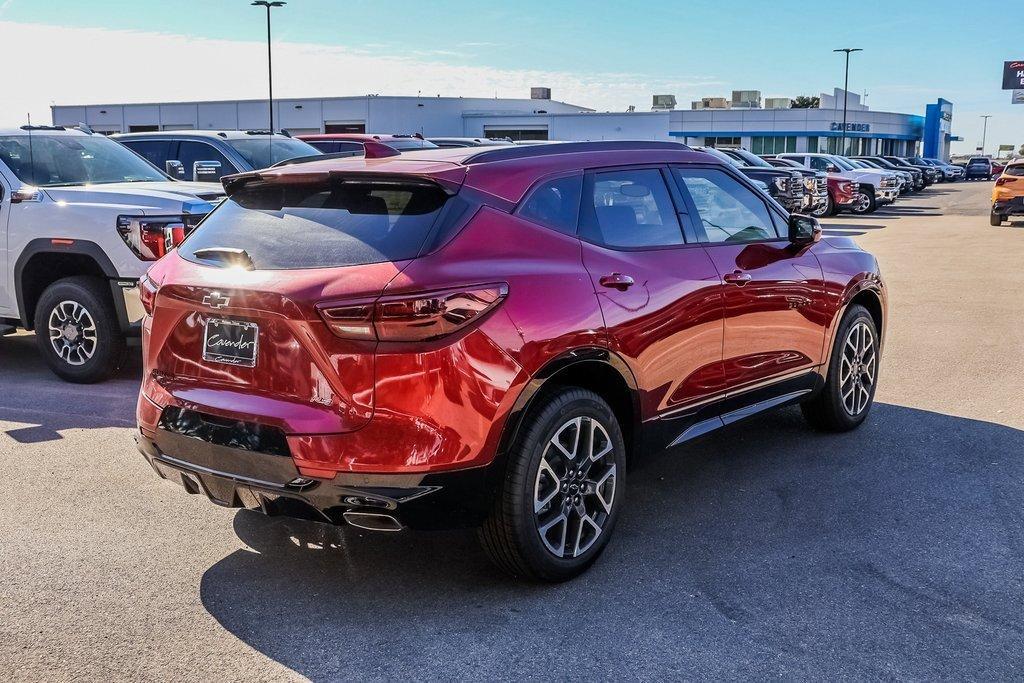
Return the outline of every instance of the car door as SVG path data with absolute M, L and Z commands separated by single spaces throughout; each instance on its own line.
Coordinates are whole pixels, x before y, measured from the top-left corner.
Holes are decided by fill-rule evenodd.
M 821 265 L 808 246 L 793 245 L 786 238 L 785 217 L 768 206 L 746 182 L 722 169 L 686 166 L 673 168 L 673 172 L 693 216 L 698 235 L 720 278 L 724 315 L 723 370 L 730 394 L 789 377 L 809 379 L 808 371 L 820 364 L 828 317 L 826 312 Z
M 162 171 L 170 173 L 166 165 L 168 160 L 176 158 L 178 141 L 166 138 L 158 139 L 134 139 L 118 140 L 124 145 L 147 160 Z M 177 173 L 172 175 L 177 178 L 181 179 Z
M 638 383 L 643 419 L 678 413 L 723 391 L 722 374 L 722 305 L 718 274 L 709 257 L 693 237 L 688 243 L 683 232 L 689 221 L 683 203 L 671 188 L 665 167 L 649 166 L 593 170 L 585 174 L 579 231 L 584 265 L 590 274 L 606 325 L 609 346 L 628 363 Z
M 214 146 L 205 142 L 190 140 L 182 140 L 178 146 L 177 159 L 182 165 L 184 173 L 183 180 L 205 182 L 220 182 L 220 177 L 240 172 L 235 164 Z M 207 173 L 200 178 L 196 178 L 194 174 L 196 162 L 219 164 L 215 167 L 209 168 Z

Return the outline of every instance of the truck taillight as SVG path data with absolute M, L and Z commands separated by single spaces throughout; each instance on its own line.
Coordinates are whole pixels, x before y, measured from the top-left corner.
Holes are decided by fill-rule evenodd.
M 139 282 L 139 296 L 144 309 L 147 315 L 152 315 L 153 313 L 155 298 L 160 286 L 150 278 L 147 274 L 142 277 Z
M 188 216 L 165 216 L 157 217 L 135 216 L 119 216 L 117 220 L 117 230 L 123 240 L 141 260 L 155 261 L 180 244 L 198 221 Z
M 508 286 L 503 283 L 454 288 L 419 294 L 380 298 L 374 302 L 345 305 L 328 305 L 319 308 L 320 315 L 334 334 L 342 338 L 396 342 L 425 341 L 453 334 L 498 305 L 508 295 Z

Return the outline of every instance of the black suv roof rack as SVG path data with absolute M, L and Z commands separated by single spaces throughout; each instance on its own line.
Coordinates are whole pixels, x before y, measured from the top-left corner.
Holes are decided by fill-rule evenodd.
M 290 133 L 284 130 L 278 131 L 273 131 L 265 129 L 254 129 L 243 131 L 249 135 L 269 135 L 280 134 L 286 137 L 291 137 Z
M 23 125 L 19 127 L 21 130 L 30 131 L 42 130 L 59 131 L 67 130 L 67 128 L 63 126 L 39 125 Z
M 690 147 L 682 143 L 667 141 L 594 141 L 592 142 L 571 142 L 547 145 L 509 146 L 490 149 L 469 156 L 462 162 L 467 165 L 472 164 L 581 152 L 628 151 L 661 149 L 683 151 L 690 151 Z

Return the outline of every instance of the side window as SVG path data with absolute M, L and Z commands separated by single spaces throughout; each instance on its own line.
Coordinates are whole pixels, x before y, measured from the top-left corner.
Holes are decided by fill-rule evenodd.
M 162 171 L 166 171 L 165 164 L 170 157 L 170 151 L 172 143 L 170 140 L 129 140 L 122 143 L 127 147 L 146 159 Z
M 193 181 L 194 162 L 200 161 L 220 163 L 220 167 L 215 171 L 201 177 L 200 181 L 211 182 L 219 181 L 222 176 L 238 172 L 234 165 L 219 151 L 213 146 L 203 142 L 187 141 L 182 141 L 179 146 L 178 157 L 184 168 L 184 180 Z
M 673 169 L 688 192 L 696 208 L 708 243 L 742 242 L 773 239 L 777 237 L 773 221 L 764 202 L 749 189 L 725 173 L 712 169 Z
M 638 248 L 676 245 L 685 243 L 676 211 L 660 170 L 656 169 L 635 169 L 600 172 L 595 174 L 591 191 L 584 201 L 586 212 L 581 223 L 581 236 L 591 241 L 611 247 Z
M 827 170 L 828 162 L 825 158 L 821 157 L 810 157 L 810 167 L 815 170 L 825 171 Z
M 518 212 L 520 217 L 540 224 L 568 235 L 575 235 L 582 188 L 582 175 L 576 175 L 549 180 L 535 188 Z

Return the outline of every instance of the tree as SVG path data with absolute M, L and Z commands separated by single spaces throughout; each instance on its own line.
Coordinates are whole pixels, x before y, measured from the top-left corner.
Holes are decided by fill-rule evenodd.
M 799 96 L 791 101 L 791 108 L 818 108 L 820 105 L 820 98 L 816 96 Z

